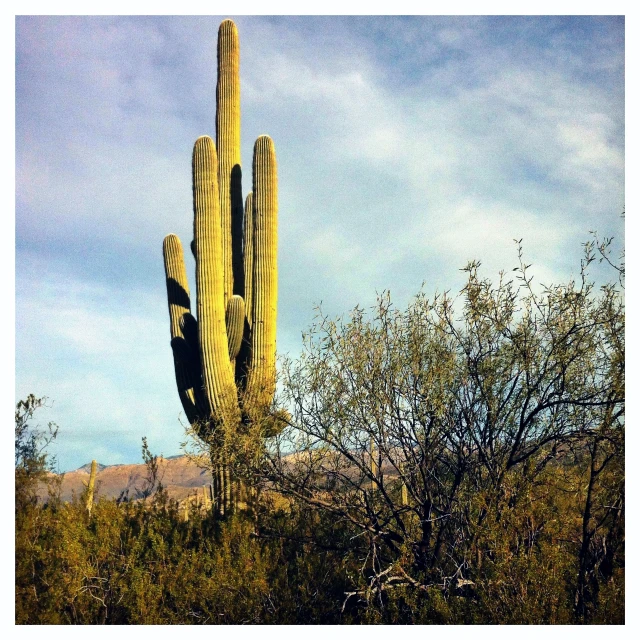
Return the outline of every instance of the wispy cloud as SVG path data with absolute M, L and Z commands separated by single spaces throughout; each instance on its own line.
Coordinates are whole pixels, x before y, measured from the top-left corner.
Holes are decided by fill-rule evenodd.
M 48 416 L 62 427 L 57 448 L 60 462 L 95 457 L 94 451 L 105 438 L 109 439 L 113 462 L 123 462 L 134 451 L 139 449 L 141 437 L 146 434 L 155 452 L 176 453 L 183 431 L 177 419 L 180 410 L 166 390 L 174 384 L 172 355 L 168 347 L 169 333 L 163 314 L 167 305 L 162 297 L 139 291 L 115 290 L 107 285 L 98 284 L 55 271 L 45 272 L 41 269 L 25 268 L 17 276 L 16 381 L 16 396 L 23 397 L 30 393 L 48 397 L 54 402 Z

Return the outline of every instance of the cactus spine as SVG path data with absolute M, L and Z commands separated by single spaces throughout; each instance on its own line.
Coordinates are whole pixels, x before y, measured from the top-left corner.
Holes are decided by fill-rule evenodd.
M 170 234 L 164 240 L 163 248 L 175 373 L 179 395 L 187 418 L 212 447 L 214 509 L 222 515 L 244 503 L 243 497 L 254 493 L 235 480 L 228 448 L 238 430 L 248 423 L 267 417 L 275 389 L 276 309 L 277 305 L 277 173 L 274 144 L 268 136 L 260 136 L 255 144 L 253 160 L 253 189 L 243 206 L 241 186 L 239 48 L 237 28 L 231 20 L 224 20 L 219 28 L 216 103 L 216 144 L 206 135 L 195 142 L 192 159 L 194 226 L 194 240 L 191 245 L 196 262 L 197 321 L 193 316 L 182 247 L 177 236 Z M 272 436 L 282 423 L 275 419 L 266 431 Z

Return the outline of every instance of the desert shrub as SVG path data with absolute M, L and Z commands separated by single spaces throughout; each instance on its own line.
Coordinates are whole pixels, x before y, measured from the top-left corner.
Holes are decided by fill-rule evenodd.
M 604 260 L 608 244 L 589 244 L 578 280 L 536 291 L 522 260 L 514 282 L 502 277 L 496 285 L 481 277 L 477 262 L 467 266 L 468 281 L 457 304 L 447 296 L 419 296 L 402 312 L 384 294 L 370 316 L 358 307 L 348 320 L 321 317 L 308 335 L 303 356 L 283 366 L 284 407 L 276 407 L 289 425 L 263 449 L 261 458 L 244 463 L 247 479 L 263 487 L 254 514 L 240 513 L 220 519 L 194 509 L 186 522 L 156 480 L 157 459 L 142 445 L 151 481 L 135 502 L 99 499 L 89 515 L 81 498 L 62 504 L 45 448 L 57 429 L 34 427 L 33 416 L 43 402 L 31 396 L 16 407 L 16 623 L 21 624 L 360 624 L 513 624 L 624 623 L 624 408 L 624 297 L 615 283 L 597 289 L 587 276 L 598 250 Z

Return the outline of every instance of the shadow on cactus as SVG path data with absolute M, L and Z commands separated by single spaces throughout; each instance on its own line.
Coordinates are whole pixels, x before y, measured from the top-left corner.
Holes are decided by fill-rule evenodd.
M 220 26 L 218 36 L 218 75 L 216 97 L 216 143 L 207 135 L 195 141 L 192 160 L 194 225 L 194 239 L 191 246 L 196 262 L 197 320 L 193 313 L 181 242 L 175 234 L 166 235 L 163 247 L 176 381 L 185 414 L 199 437 L 209 445 L 213 468 L 216 508 L 220 514 L 238 508 L 246 491 L 233 472 L 239 450 L 251 441 L 255 447 L 262 446 L 262 438 L 276 435 L 285 424 L 286 415 L 271 412 L 275 386 L 275 365 L 277 294 L 277 170 L 274 144 L 268 136 L 260 136 L 253 147 L 252 190 L 243 206 L 240 155 L 240 98 L 238 33 L 233 21 L 225 20 Z

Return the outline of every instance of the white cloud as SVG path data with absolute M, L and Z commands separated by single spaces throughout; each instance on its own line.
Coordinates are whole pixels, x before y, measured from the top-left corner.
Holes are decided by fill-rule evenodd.
M 524 246 L 529 256 L 539 265 L 552 262 L 558 246 L 565 245 L 576 230 L 572 221 L 563 221 L 559 216 L 556 224 L 552 226 L 546 225 L 541 217 L 526 209 L 512 209 L 498 202 L 488 206 L 462 199 L 446 208 L 446 216 L 430 218 L 429 222 L 418 223 L 404 237 L 407 246 L 405 250 L 408 255 L 419 249 L 438 255 L 450 263 L 463 267 L 470 260 L 480 259 L 492 273 L 515 266 L 517 254 L 514 248 L 514 240 L 525 239 Z M 484 247 L 485 251 L 481 254 L 477 247 Z
M 123 291 L 72 279 L 64 274 L 52 272 L 31 280 L 28 273 L 18 276 L 17 372 L 16 395 L 20 399 L 30 393 L 48 396 L 54 403 L 49 415 L 61 428 L 57 450 L 62 469 L 78 466 L 96 455 L 93 451 L 105 438 L 109 440 L 111 454 L 101 461 L 116 464 L 139 449 L 141 437 L 147 434 L 152 450 L 163 450 L 170 455 L 177 452 L 183 433 L 177 418 L 181 409 L 173 377 L 173 364 L 169 342 L 168 317 L 165 300 L 143 292 Z

